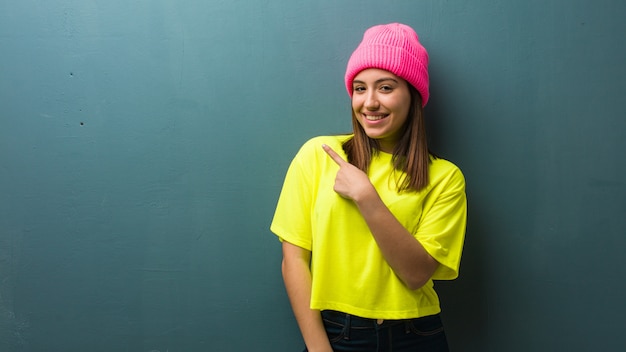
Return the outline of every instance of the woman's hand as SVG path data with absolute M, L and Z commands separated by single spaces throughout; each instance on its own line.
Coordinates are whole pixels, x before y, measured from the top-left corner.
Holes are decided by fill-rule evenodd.
M 357 203 L 371 196 L 376 195 L 376 191 L 368 177 L 364 172 L 345 160 L 330 147 L 325 144 L 321 146 L 324 150 L 339 167 L 335 181 L 334 190 L 343 197 L 354 201 Z

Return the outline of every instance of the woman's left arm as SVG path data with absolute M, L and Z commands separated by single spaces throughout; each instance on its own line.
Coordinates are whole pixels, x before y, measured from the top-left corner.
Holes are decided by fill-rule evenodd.
M 433 275 L 439 264 L 425 249 L 422 245 L 395 217 L 381 199 L 365 173 L 345 160 L 329 147 L 325 145 L 323 147 L 326 152 L 340 167 L 336 177 L 334 190 L 343 197 L 352 200 L 358 207 L 385 259 L 396 274 L 410 289 L 414 290 L 423 286 Z

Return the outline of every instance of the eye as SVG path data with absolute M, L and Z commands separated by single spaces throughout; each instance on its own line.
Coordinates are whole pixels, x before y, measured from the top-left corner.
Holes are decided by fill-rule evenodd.
M 366 91 L 364 86 L 357 85 L 359 86 L 354 86 L 353 88 L 353 92 L 357 93 Z
M 389 85 L 382 85 L 384 86 L 380 86 L 379 90 L 383 92 L 391 92 L 393 89 L 393 87 Z

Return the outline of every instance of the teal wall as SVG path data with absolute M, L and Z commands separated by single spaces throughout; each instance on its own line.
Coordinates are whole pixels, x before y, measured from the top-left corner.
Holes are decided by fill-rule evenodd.
M 453 351 L 625 351 L 626 241 L 626 118 L 623 105 L 626 84 L 625 0 L 403 1 L 155 1 L 0 0 L 0 351 L 140 351 L 298 351 L 302 345 L 280 278 L 280 245 L 268 229 L 284 173 L 298 146 L 311 136 L 349 131 L 349 101 L 342 85 L 345 63 L 367 26 L 396 20 L 414 26 L 431 56 L 432 97 L 427 110 L 433 149 L 461 166 L 467 179 L 471 215 L 460 279 L 438 284 Z

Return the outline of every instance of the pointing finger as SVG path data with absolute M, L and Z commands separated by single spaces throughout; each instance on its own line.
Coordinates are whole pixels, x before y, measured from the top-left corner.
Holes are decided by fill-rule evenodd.
M 347 162 L 339 155 L 329 146 L 325 144 L 323 144 L 322 147 L 327 154 L 340 166 L 341 166 Z

